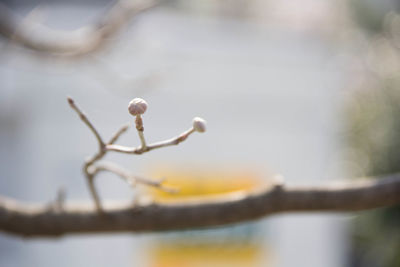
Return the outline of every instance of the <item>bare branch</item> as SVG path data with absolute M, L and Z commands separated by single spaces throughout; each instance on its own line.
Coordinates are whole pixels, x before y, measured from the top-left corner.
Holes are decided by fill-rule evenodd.
M 99 149 L 97 153 L 87 160 L 83 166 L 83 172 L 87 180 L 89 189 L 98 212 L 102 214 L 103 211 L 100 198 L 95 187 L 94 180 L 97 174 L 102 171 L 112 172 L 125 180 L 131 186 L 138 182 L 146 185 L 155 187 L 166 192 L 172 193 L 176 193 L 177 189 L 167 187 L 162 185 L 162 181 L 155 181 L 132 175 L 127 171 L 116 165 L 108 163 L 95 164 L 105 156 L 107 152 L 112 151 L 107 149 L 107 146 L 115 146 L 113 143 L 128 129 L 128 125 L 121 127 L 112 137 L 106 145 L 96 129 L 87 117 L 78 107 L 72 98 L 68 97 L 68 102 L 72 109 L 78 114 L 81 119 L 89 128 L 94 134 L 99 144 Z M 194 128 L 190 129 L 174 139 L 165 141 L 162 143 L 153 144 L 152 146 L 147 146 L 143 134 L 144 129 L 141 115 L 147 110 L 147 104 L 143 99 L 135 98 L 129 103 L 129 112 L 135 115 L 136 118 L 135 123 L 141 142 L 141 146 L 137 150 L 139 154 L 149 151 L 152 149 L 178 143 L 186 139 L 188 135 L 194 132 Z M 199 131 L 205 132 L 205 121 L 201 119 L 204 127 Z M 118 146 L 116 146 L 126 149 L 131 149 Z
M 77 114 L 78 114 L 80 118 L 89 128 L 95 136 L 98 142 L 100 150 L 103 150 L 105 144 L 100 135 L 96 129 L 93 125 L 89 120 L 85 114 L 78 108 L 74 101 L 71 97 L 68 97 L 67 99 L 69 104 L 73 110 L 75 110 Z
M 121 0 L 116 2 L 100 20 L 92 25 L 88 25 L 77 30 L 70 32 L 50 29 L 42 25 L 34 25 L 40 27 L 40 36 L 32 35 L 31 29 L 22 23 L 22 19 L 18 19 L 5 5 L 0 3 L 0 34 L 9 40 L 14 42 L 34 51 L 40 52 L 55 56 L 68 57 L 76 57 L 89 54 L 98 50 L 106 44 L 112 36 L 118 33 L 124 25 L 128 23 L 130 19 L 139 13 L 154 7 L 157 3 L 152 0 L 141 1 Z
M 182 142 L 186 140 L 188 136 L 195 132 L 194 128 L 192 126 L 192 128 L 173 138 L 155 143 L 147 145 L 145 148 L 139 147 L 128 147 L 117 145 L 106 145 L 106 150 L 130 154 L 142 154 L 149 151 L 160 148 L 175 145 L 177 145 Z
M 97 174 L 100 172 L 105 171 L 110 172 L 115 174 L 121 178 L 125 181 L 131 186 L 133 187 L 136 185 L 136 181 L 133 176 L 127 171 L 123 169 L 115 164 L 102 162 L 97 164 L 93 166 L 94 168 L 93 174 Z
M 177 189 L 169 187 L 167 187 L 163 185 L 164 179 L 156 180 L 154 180 L 134 175 L 128 171 L 117 165 L 109 162 L 103 162 L 97 164 L 93 166 L 95 168 L 94 169 L 93 173 L 97 174 L 99 172 L 103 171 L 107 171 L 116 174 L 133 187 L 138 183 L 150 186 L 155 187 L 163 191 L 170 193 L 177 193 L 178 191 Z
M 71 97 L 67 98 L 69 104 L 74 111 L 78 114 L 80 118 L 89 128 L 95 136 L 97 140 L 99 145 L 99 149 L 97 153 L 85 162 L 83 168 L 83 172 L 87 180 L 88 185 L 90 193 L 95 203 L 96 208 L 100 212 L 102 211 L 100 198 L 95 187 L 94 180 L 97 172 L 95 168 L 93 168 L 93 164 L 104 157 L 107 151 L 105 149 L 105 144 L 100 135 L 96 129 L 84 113 L 80 110 Z M 126 132 L 129 126 L 128 125 L 124 125 L 113 135 L 108 144 L 112 144 L 125 132 Z
M 254 220 L 269 215 L 286 212 L 302 212 L 321 211 L 332 212 L 357 211 L 393 205 L 400 204 L 400 174 L 395 174 L 382 179 L 355 181 L 340 185 L 328 185 L 317 187 L 278 186 L 261 189 L 255 192 L 241 192 L 223 195 L 215 199 L 200 199 L 193 201 L 189 201 L 170 203 L 149 203 L 134 207 L 126 204 L 107 205 L 103 215 L 99 214 L 93 206 L 86 203 L 65 205 L 62 211 L 57 212 L 42 205 L 26 204 L 3 198 L 0 199 L 0 230 L 12 234 L 24 236 L 39 237 L 61 236 L 65 234 L 119 232 L 148 232 L 212 227 Z
M 195 132 L 194 128 L 193 127 L 188 130 L 173 138 L 163 141 L 155 143 L 152 144 L 148 146 L 148 149 L 149 151 L 155 149 L 170 146 L 177 145 L 186 140 L 191 134 Z
M 105 144 L 100 135 L 96 129 L 84 113 L 80 110 L 71 97 L 68 97 L 67 99 L 70 106 L 79 116 L 82 121 L 86 124 L 93 133 L 98 141 L 99 149 L 97 153 L 89 159 L 85 161 L 85 163 L 83 166 L 83 172 L 87 180 L 88 185 L 90 193 L 95 203 L 96 208 L 99 213 L 102 213 L 102 209 L 100 199 L 94 184 L 95 173 L 92 167 L 93 164 L 104 157 L 106 153 Z M 118 131 L 113 136 L 110 141 L 116 141 L 121 134 L 127 130 L 123 127 Z
M 135 121 L 136 127 L 139 137 L 141 144 L 141 146 L 139 150 L 146 150 L 147 147 L 143 132 L 144 132 L 143 122 L 141 116 L 139 115 L 137 115 Z
M 112 137 L 107 144 L 112 144 L 116 142 L 122 134 L 126 132 L 129 128 L 129 124 L 125 124 L 127 125 L 123 125 Z
M 87 179 L 88 185 L 90 192 L 95 204 L 96 210 L 97 212 L 102 213 L 103 213 L 103 211 L 99 195 L 98 194 L 94 184 L 94 180 L 95 176 L 91 174 L 86 170 L 85 173 Z

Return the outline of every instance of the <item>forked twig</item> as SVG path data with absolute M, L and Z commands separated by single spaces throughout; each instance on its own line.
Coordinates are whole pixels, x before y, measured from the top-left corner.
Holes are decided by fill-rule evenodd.
M 96 174 L 102 171 L 110 172 L 115 174 L 117 175 L 125 181 L 131 186 L 134 187 L 138 184 L 142 184 L 158 188 L 163 191 L 165 192 L 172 193 L 177 193 L 179 190 L 175 188 L 169 187 L 163 185 L 164 179 L 154 180 L 143 177 L 137 176 L 130 173 L 130 172 L 115 164 L 110 162 L 101 162 L 101 163 L 94 165 L 94 173 Z
M 187 137 L 191 134 L 195 132 L 194 128 L 192 126 L 192 128 L 173 138 L 166 140 L 154 143 L 147 145 L 144 148 L 143 146 L 139 147 L 128 147 L 117 145 L 112 144 L 108 145 L 106 145 L 105 149 L 109 151 L 113 151 L 118 152 L 129 154 L 142 154 L 146 152 L 148 152 L 154 149 L 170 146 L 175 145 L 177 145 L 187 139 Z
M 141 144 L 139 147 L 127 147 L 114 144 L 122 134 L 126 132 L 130 125 L 124 125 L 111 137 L 109 142 L 105 143 L 97 130 L 84 113 L 76 104 L 72 98 L 68 97 L 68 102 L 71 108 L 78 114 L 80 118 L 88 127 L 94 135 L 98 143 L 99 147 L 98 151 L 90 158 L 86 160 L 83 166 L 83 171 L 87 180 L 89 189 L 98 212 L 102 212 L 102 208 L 101 201 L 94 184 L 94 179 L 99 172 L 105 171 L 113 173 L 120 177 L 133 187 L 137 182 L 145 185 L 154 187 L 166 192 L 175 193 L 179 190 L 173 188 L 167 187 L 162 184 L 164 180 L 153 180 L 131 174 L 130 172 L 115 164 L 106 162 L 96 163 L 105 156 L 107 152 L 112 151 L 131 154 L 141 154 L 159 148 L 178 144 L 186 140 L 188 136 L 195 132 L 205 132 L 205 121 L 197 117 L 193 119 L 193 127 L 174 138 L 147 145 L 144 136 L 144 130 L 142 116 L 147 108 L 147 104 L 143 99 L 135 98 L 129 104 L 128 109 L 131 114 L 136 117 L 135 121 L 135 125 L 138 132 Z

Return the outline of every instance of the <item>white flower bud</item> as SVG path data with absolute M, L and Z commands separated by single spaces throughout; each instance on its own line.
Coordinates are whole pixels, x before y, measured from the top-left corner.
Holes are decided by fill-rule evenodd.
M 147 108 L 147 102 L 144 100 L 140 98 L 133 98 L 135 99 L 131 100 L 128 106 L 129 113 L 134 116 L 144 114 Z
M 206 121 L 204 119 L 197 117 L 196 116 L 193 120 L 193 126 L 194 130 L 201 133 L 206 131 Z

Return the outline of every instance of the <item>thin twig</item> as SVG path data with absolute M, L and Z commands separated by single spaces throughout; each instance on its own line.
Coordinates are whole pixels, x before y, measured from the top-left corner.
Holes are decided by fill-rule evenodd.
M 83 168 L 83 172 L 87 180 L 88 185 L 90 193 L 95 203 L 96 209 L 100 212 L 102 212 L 102 208 L 100 198 L 95 187 L 94 181 L 95 177 L 95 171 L 93 167 L 93 164 L 102 159 L 105 155 L 107 151 L 105 149 L 105 143 L 96 129 L 84 113 L 78 107 L 72 98 L 68 96 L 68 102 L 72 109 L 78 114 L 81 119 L 89 128 L 94 134 L 99 145 L 99 149 L 97 153 L 90 158 L 85 161 Z M 129 127 L 128 125 L 124 125 L 115 133 L 107 144 L 112 144 L 117 141 L 120 136 L 127 131 Z
M 143 131 L 139 131 L 138 129 L 139 140 L 140 138 L 141 145 L 139 150 L 145 150 L 147 149 L 147 145 L 145 140 Z
M 71 97 L 68 97 L 68 102 L 72 109 L 78 114 L 81 119 L 89 128 L 95 136 L 99 144 L 99 151 L 90 158 L 86 160 L 83 166 L 83 172 L 87 180 L 89 189 L 97 210 L 99 213 L 103 213 L 103 211 L 100 198 L 94 184 L 94 180 L 97 174 L 101 171 L 108 171 L 113 173 L 124 179 L 129 185 L 134 185 L 136 182 L 155 187 L 163 191 L 171 193 L 177 192 L 177 190 L 173 188 L 167 187 L 161 184 L 161 181 L 157 181 L 151 180 L 141 177 L 134 176 L 127 171 L 116 165 L 108 163 L 95 164 L 104 157 L 108 151 L 107 146 L 116 146 L 113 145 L 124 132 L 126 132 L 129 126 L 127 125 L 122 126 L 112 137 L 109 142 L 105 144 L 99 133 L 84 113 L 80 110 Z M 138 131 L 141 138 L 141 146 L 137 149 L 140 154 L 151 150 L 152 149 L 173 144 L 174 143 L 178 143 L 186 139 L 194 130 L 192 129 L 173 139 L 165 141 L 163 146 L 160 146 L 159 142 L 151 146 L 147 146 L 143 134 L 143 123 L 141 117 L 137 115 L 136 120 L 136 128 Z
M 167 140 L 151 144 L 152 145 L 148 145 L 148 151 L 155 149 L 156 149 L 169 146 L 177 145 L 186 140 L 191 134 L 195 132 L 194 128 L 192 126 L 190 129 L 184 132 L 178 136 Z
M 100 199 L 94 184 L 94 176 L 92 175 L 86 175 L 89 189 L 94 201 L 97 212 L 102 213 L 103 213 L 103 211 Z
M 69 104 L 73 110 L 75 110 L 77 114 L 78 114 L 80 118 L 89 128 L 95 136 L 98 142 L 100 150 L 103 150 L 103 148 L 105 145 L 105 144 L 100 135 L 96 129 L 93 125 L 88 119 L 86 115 L 80 110 L 71 97 L 68 97 L 67 99 Z
M 126 132 L 129 128 L 129 124 L 125 124 L 127 125 L 123 125 L 112 137 L 107 144 L 114 144 L 122 134 Z
M 80 110 L 71 97 L 68 97 L 67 99 L 70 106 L 79 116 L 81 120 L 85 123 L 95 136 L 97 141 L 98 141 L 99 149 L 97 153 L 89 159 L 85 161 L 83 168 L 83 172 L 85 175 L 91 195 L 95 203 L 96 209 L 101 213 L 102 211 L 100 199 L 94 184 L 94 174 L 90 170 L 90 169 L 94 163 L 104 157 L 106 152 L 105 147 L 105 143 L 96 129 L 84 113 Z M 124 131 L 119 130 L 111 139 L 111 141 L 116 140 Z
M 55 205 L 58 210 L 62 210 L 62 208 L 65 202 L 66 198 L 66 191 L 64 187 L 60 187 L 57 193 L 55 201 Z
M 65 202 L 66 196 L 65 188 L 64 187 L 60 187 L 57 192 L 56 197 L 51 203 L 50 202 L 49 208 L 57 212 L 63 211 L 62 210 Z
M 132 175 L 127 171 L 121 167 L 109 162 L 102 162 L 93 166 L 94 168 L 93 172 L 94 174 L 98 174 L 100 172 L 105 171 L 110 172 L 115 174 L 121 178 L 131 186 L 133 187 L 136 185 L 136 181 L 133 175 Z
M 158 180 L 154 180 L 143 177 L 137 176 L 132 174 L 127 170 L 126 170 L 119 166 L 113 163 L 107 162 L 102 162 L 95 165 L 94 166 L 94 173 L 97 173 L 96 174 L 101 171 L 107 171 L 116 174 L 133 187 L 138 183 L 150 186 L 155 187 L 165 192 L 172 193 L 177 193 L 179 190 L 175 188 L 168 187 L 162 184 L 165 180 L 163 179 Z
M 146 146 L 146 149 L 142 149 L 142 147 L 129 147 L 118 145 L 106 145 L 105 149 L 109 151 L 113 151 L 122 153 L 131 154 L 142 154 L 151 150 L 169 146 L 176 145 L 177 145 L 187 139 L 191 134 L 195 132 L 194 128 L 192 126 L 192 128 L 173 138 L 167 140 L 154 143 Z
M 147 149 L 146 141 L 145 140 L 144 135 L 143 131 L 144 133 L 143 121 L 140 114 L 139 113 L 136 117 L 135 122 L 136 127 L 139 137 L 141 144 L 139 150 L 143 150 L 143 151 Z

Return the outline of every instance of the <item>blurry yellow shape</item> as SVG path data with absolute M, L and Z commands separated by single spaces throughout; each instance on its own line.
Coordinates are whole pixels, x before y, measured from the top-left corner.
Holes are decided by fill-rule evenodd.
M 242 232 L 247 230 L 230 228 L 220 229 L 219 232 L 199 232 L 188 234 L 178 232 L 174 238 L 160 238 L 150 247 L 150 267 L 251 267 L 260 266 L 261 259 L 265 259 L 266 248 L 259 241 L 255 226 L 249 226 L 254 232 Z M 263 177 L 253 170 L 238 169 L 237 166 L 227 169 L 176 167 L 169 166 L 156 167 L 151 173 L 151 177 L 165 178 L 164 185 L 170 187 L 178 189 L 178 193 L 172 194 L 153 188 L 146 188 L 155 201 L 159 202 L 188 201 L 201 198 L 210 199 L 228 195 L 238 195 L 264 187 L 269 184 Z M 269 266 L 264 262 L 262 266 Z
M 224 246 L 218 245 L 208 244 L 205 246 L 199 246 L 189 247 L 169 245 L 164 244 L 153 248 L 152 252 L 153 260 L 151 266 L 154 267 L 203 267 L 207 266 L 218 267 L 239 267 L 257 266 L 259 265 L 261 256 L 263 252 L 262 247 L 256 244 L 247 244 L 243 246 L 237 245 Z
M 222 194 L 237 192 L 244 192 L 252 190 L 263 185 L 263 181 L 260 175 L 253 171 L 239 170 L 210 170 L 188 169 L 165 167 L 154 169 L 151 175 L 153 177 L 162 177 L 166 179 L 164 185 L 170 187 L 178 189 L 178 193 L 171 194 L 151 187 L 149 190 L 154 200 L 161 202 L 166 202 L 189 199 L 220 196 Z

